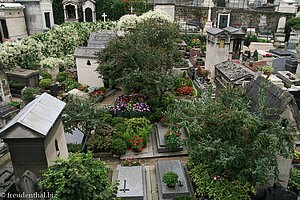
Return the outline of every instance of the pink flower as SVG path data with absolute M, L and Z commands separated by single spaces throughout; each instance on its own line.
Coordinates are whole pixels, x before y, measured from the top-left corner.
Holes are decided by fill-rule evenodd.
M 217 177 L 214 177 L 215 182 L 217 179 Z

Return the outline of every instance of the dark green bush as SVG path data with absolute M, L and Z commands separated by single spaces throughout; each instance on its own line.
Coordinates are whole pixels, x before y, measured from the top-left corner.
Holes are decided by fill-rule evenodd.
M 39 74 L 44 78 L 42 79 L 52 79 L 52 75 L 49 73 L 43 73 Z
M 16 101 L 12 101 L 11 100 L 10 105 L 17 107 L 21 104 L 20 103 Z
M 193 197 L 182 195 L 178 196 L 177 196 L 172 199 L 174 200 L 197 200 Z
M 69 152 L 73 152 L 71 153 L 80 152 L 82 151 L 83 144 L 75 144 L 69 143 L 71 144 L 67 144 L 68 153 Z
M 68 73 L 66 72 L 59 72 L 56 77 L 56 81 L 61 82 L 65 81 L 67 79 Z
M 105 93 L 106 92 L 106 88 L 104 87 L 99 87 L 99 89 L 97 90 L 103 91 Z
M 50 79 L 42 79 L 39 84 L 40 87 L 45 90 L 49 89 L 51 84 L 52 84 L 52 80 Z
M 115 117 L 112 119 L 112 123 L 115 125 L 119 124 L 119 123 L 123 124 L 129 119 L 120 117 Z
M 288 189 L 296 193 L 297 194 L 299 194 L 300 188 L 300 171 L 297 170 L 293 168 L 290 171 L 290 176 L 288 184 Z
M 22 89 L 26 86 L 28 85 L 25 83 L 19 83 L 12 81 L 8 81 L 10 87 L 13 88 L 20 89 L 21 90 Z
M 165 173 L 162 178 L 162 181 L 168 185 L 168 186 L 173 187 L 178 183 L 178 174 L 174 173 L 176 172 L 170 171 L 166 173 Z
M 40 94 L 40 92 L 39 88 L 36 88 L 28 87 L 22 91 L 22 95 L 21 98 L 22 100 L 25 104 L 26 105 L 33 100 L 34 100 L 36 95 Z
M 112 153 L 113 153 L 120 152 L 118 153 L 124 154 L 125 153 L 127 149 L 127 145 L 125 141 L 121 139 L 115 139 L 112 141 L 111 148 Z

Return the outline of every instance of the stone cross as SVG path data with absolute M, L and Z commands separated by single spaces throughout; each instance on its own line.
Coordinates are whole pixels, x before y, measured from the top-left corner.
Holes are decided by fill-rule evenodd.
M 127 191 L 129 191 L 129 189 L 126 189 L 126 180 L 124 180 L 124 188 L 122 189 L 120 189 L 120 191 L 124 191 L 124 193 Z
M 106 22 L 106 18 L 107 16 L 104 12 L 102 16 L 104 18 L 104 22 Z
M 131 5 L 130 12 L 133 13 L 134 9 Z
M 183 185 L 181 181 L 179 179 L 179 184 L 178 185 L 179 187 L 183 187 Z

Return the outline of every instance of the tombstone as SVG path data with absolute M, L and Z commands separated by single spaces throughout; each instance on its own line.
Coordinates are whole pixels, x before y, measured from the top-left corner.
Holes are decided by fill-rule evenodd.
M 234 59 L 241 59 L 242 55 L 243 48 L 245 36 L 246 34 L 243 30 L 232 27 L 228 27 L 223 29 L 214 28 L 207 30 L 207 38 L 206 51 L 205 68 L 210 71 L 211 77 L 213 80 L 215 76 L 215 70 L 214 66 L 219 63 L 229 60 Z
M 296 73 L 298 63 L 297 60 L 298 59 L 290 58 L 287 57 L 286 59 L 285 70 L 289 71 L 293 73 Z
M 191 49 L 190 50 L 190 55 L 189 59 L 193 66 L 197 66 L 196 65 L 197 60 L 201 58 L 202 50 L 199 48 L 193 48 Z
M 280 183 L 274 183 L 273 187 L 271 187 L 267 188 L 264 192 L 264 200 L 297 200 L 297 194 L 291 191 L 284 189 Z
M 38 178 L 34 173 L 29 170 L 26 170 L 23 175 L 19 178 L 17 178 L 16 183 L 16 187 L 18 191 L 22 193 L 23 192 L 26 194 L 33 194 L 41 190 L 41 186 L 38 184 L 41 178 Z
M 50 94 L 55 97 L 57 97 L 59 92 L 59 89 L 57 84 L 51 84 L 50 87 Z
M 175 17 L 175 4 L 170 4 L 172 3 L 168 4 L 157 4 L 156 2 L 154 9 L 156 9 L 161 10 L 165 12 L 169 15 L 170 15 L 172 23 L 174 21 Z
M 120 184 L 118 187 L 117 197 L 122 197 L 122 199 L 139 200 L 147 200 L 146 187 L 146 178 L 144 165 L 140 166 L 123 166 L 119 165 L 117 166 L 118 174 L 118 179 Z
M 286 20 L 286 16 L 281 16 L 278 22 L 277 30 L 275 34 L 274 35 L 274 45 L 276 48 L 280 47 L 284 47 L 285 36 L 286 34 L 284 33 L 285 29 Z
M 217 89 L 221 89 L 227 87 L 228 85 L 232 85 L 233 87 L 240 86 L 245 86 L 250 83 L 250 82 L 254 76 L 254 72 L 249 69 L 243 65 L 239 63 L 231 61 L 226 61 L 215 65 L 216 73 L 216 79 L 215 84 L 216 82 Z
M 300 77 L 296 74 L 294 74 L 289 71 L 278 71 L 276 75 L 278 77 L 282 80 L 286 88 L 291 88 L 295 83 L 300 81 Z
M 4 64 L 0 61 L 0 103 L 4 103 L 4 102 L 8 103 L 10 102 L 12 98 L 8 82 L 7 81 L 7 77 L 4 71 L 6 68 Z
M 8 103 L 0 103 L 0 128 L 3 128 L 12 118 L 19 110 L 14 106 L 13 106 Z
M 158 150 L 159 153 L 171 152 L 170 151 L 166 146 L 165 140 L 164 138 L 164 134 L 168 129 L 168 128 L 159 123 L 158 123 L 155 128 L 156 138 Z M 180 146 L 178 147 L 174 150 L 172 151 L 182 151 L 184 147 Z
M 68 153 L 65 139 L 65 135 L 61 118 L 62 111 L 65 105 L 65 103 L 46 93 L 44 93 L 38 97 L 23 108 L 0 132 L 1 137 L 4 142 L 8 144 L 15 176 L 19 179 L 27 169 L 34 173 L 37 177 L 41 177 L 41 170 L 45 170 L 49 165 L 53 165 L 55 160 L 59 157 L 65 160 L 68 156 Z
M 203 30 L 203 34 L 207 35 L 206 34 L 206 31 L 211 28 L 213 27 L 213 22 L 211 20 L 211 6 L 206 6 L 209 7 L 208 13 L 208 17 Z
M 299 43 L 300 35 L 300 30 L 297 30 L 292 28 L 292 31 L 290 33 L 290 37 L 288 42 L 290 43 L 294 43 L 298 44 Z
M 266 32 L 267 28 L 267 19 L 266 15 L 262 14 L 261 16 L 260 14 L 260 19 L 257 21 L 259 21 L 258 28 L 258 32 L 262 33 L 265 32 Z
M 267 52 L 271 49 L 275 49 L 272 43 L 255 42 L 254 42 L 251 42 L 249 46 L 249 50 L 253 53 L 256 50 L 262 50 Z
M 285 43 L 285 50 L 292 50 L 296 49 L 298 43 L 286 42 Z
M 17 83 L 24 83 L 29 87 L 38 87 L 39 83 L 39 75 L 38 71 L 26 69 L 15 69 L 6 73 L 8 80 L 9 81 L 13 81 Z
M 274 69 L 274 73 L 278 72 L 279 71 L 283 71 L 285 70 L 286 58 L 287 57 L 277 57 L 279 58 L 274 58 L 272 65 L 272 66 Z
M 191 184 L 188 178 L 187 179 L 187 174 L 183 166 L 179 160 L 168 160 L 164 161 L 158 161 L 156 164 L 156 173 L 158 188 L 159 198 L 160 200 L 171 199 L 177 196 L 184 195 L 188 196 L 192 196 L 193 194 L 191 187 Z M 171 170 L 177 174 L 178 174 L 179 179 L 178 177 L 179 182 L 176 185 L 174 190 L 167 189 L 166 185 L 162 180 L 163 175 Z
M 10 193 L 15 194 L 17 193 L 16 184 L 15 186 L 16 179 L 14 175 L 13 169 L 12 165 L 7 165 L 5 168 L 0 171 L 0 195 L 6 193 L 4 194 Z

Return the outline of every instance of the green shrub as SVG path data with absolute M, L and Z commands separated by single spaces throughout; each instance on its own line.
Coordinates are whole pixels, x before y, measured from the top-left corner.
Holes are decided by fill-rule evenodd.
M 26 88 L 22 91 L 22 95 L 21 98 L 22 100 L 25 104 L 26 105 L 33 100 L 34 100 L 36 95 L 40 94 L 40 90 L 37 88 L 28 87 Z
M 300 189 L 300 171 L 297 170 L 293 168 L 290 171 L 290 176 L 288 184 L 288 189 L 296 193 L 297 194 L 299 193 Z
M 186 52 L 191 52 L 189 51 L 193 48 L 191 46 L 187 46 L 186 48 Z
M 127 121 L 126 124 L 127 127 L 126 132 L 130 133 L 130 136 L 141 136 L 142 131 L 146 131 L 148 134 L 152 127 L 152 125 L 150 125 L 150 121 L 144 117 L 142 118 L 132 118 Z
M 116 132 L 123 133 L 125 132 L 127 128 L 124 123 L 118 123 L 113 127 L 118 131 Z
M 39 84 L 40 87 L 45 90 L 49 89 L 51 84 L 52 84 L 52 80 L 50 79 L 42 79 Z
M 178 43 L 181 43 L 183 41 L 181 39 L 177 38 L 174 40 Z
M 118 117 L 114 117 L 112 120 L 112 123 L 115 125 L 120 124 L 124 124 L 127 120 L 127 118 Z
M 44 78 L 42 79 L 52 79 L 52 75 L 49 73 L 43 73 L 39 74 Z
M 227 175 L 225 173 L 218 175 L 216 173 L 213 169 L 207 165 L 203 164 L 200 164 L 196 166 L 189 172 L 192 180 L 196 187 L 195 193 L 200 197 L 207 197 L 213 200 L 223 199 L 238 200 L 242 199 L 245 200 L 250 200 L 252 195 L 256 193 L 255 188 L 251 183 L 246 181 L 242 182 L 237 180 L 229 180 Z
M 121 139 L 114 139 L 112 142 L 111 147 L 111 151 L 114 153 L 118 152 L 122 154 L 124 154 L 125 153 L 127 149 L 127 145 L 125 141 Z
M 106 88 L 104 87 L 99 87 L 99 89 L 97 90 L 103 91 L 105 93 L 106 92 Z
M 100 118 L 101 121 L 105 124 L 112 124 L 112 120 L 113 118 L 111 114 L 102 114 Z
M 182 195 L 178 196 L 177 196 L 172 199 L 174 200 L 197 200 L 193 197 Z
M 25 83 L 17 83 L 13 81 L 8 81 L 9 85 L 11 88 L 15 88 L 21 90 L 22 89 L 26 86 L 28 85 Z
M 56 77 L 56 81 L 61 82 L 65 81 L 67 79 L 68 73 L 66 72 L 59 72 Z
M 258 61 L 258 51 L 256 49 L 254 52 L 253 59 L 256 61 Z
M 266 65 L 262 67 L 262 71 L 265 72 L 270 72 L 270 73 L 274 72 L 274 68 L 272 66 L 268 66 Z
M 76 81 L 72 78 L 69 78 L 65 81 L 64 81 L 62 85 L 64 85 L 66 92 L 73 90 L 75 88 L 77 88 L 82 85 Z
M 189 86 L 188 85 L 189 80 L 185 78 L 176 78 L 175 81 L 175 85 L 176 89 L 175 87 L 176 91 L 178 88 Z
M 11 100 L 10 105 L 17 107 L 20 106 L 20 103 L 16 101 L 12 101 Z
M 203 92 L 203 91 L 200 87 L 197 91 L 197 97 L 200 98 L 202 96 Z
M 162 178 L 162 181 L 168 185 L 170 187 L 175 187 L 175 186 L 178 182 L 178 174 L 177 174 L 174 172 L 172 171 L 168 171 L 170 172 L 165 173 Z
M 129 147 L 130 144 L 131 137 L 130 133 L 126 132 L 123 134 L 123 138 L 125 142 L 126 142 Z
M 68 152 L 72 152 L 73 153 L 77 152 L 81 152 L 83 147 L 83 144 L 76 144 L 71 143 L 67 144 L 67 146 Z

